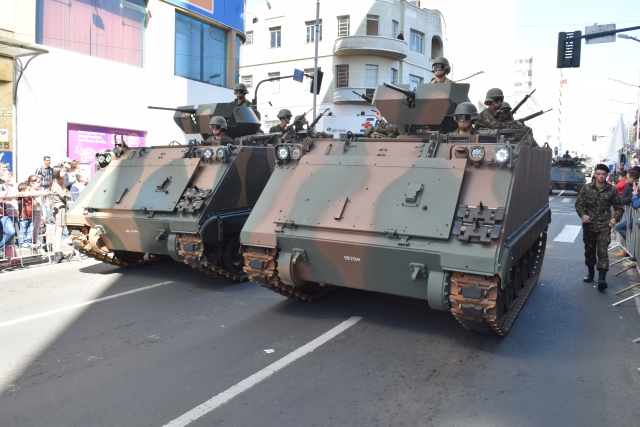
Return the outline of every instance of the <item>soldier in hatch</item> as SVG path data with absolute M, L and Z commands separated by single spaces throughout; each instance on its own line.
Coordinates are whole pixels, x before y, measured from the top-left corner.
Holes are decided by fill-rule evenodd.
M 291 111 L 288 109 L 281 109 L 278 113 L 277 117 L 281 122 L 279 124 L 271 127 L 269 133 L 281 133 L 285 131 L 291 121 L 292 115 Z M 291 140 L 295 137 L 295 129 L 293 129 L 288 132 L 282 134 L 282 139 L 286 141 Z
M 504 98 L 502 90 L 498 88 L 492 88 L 487 92 L 485 102 L 486 108 L 480 113 L 480 117 L 476 124 L 476 128 L 498 129 L 502 129 L 513 126 L 524 127 L 523 123 L 516 121 L 510 121 L 500 122 L 497 117 L 497 113 L 503 104 Z
M 439 83 L 452 83 L 452 81 L 446 77 L 451 70 L 449 62 L 446 58 L 442 57 L 438 57 L 434 59 L 432 66 L 432 71 L 435 76 L 430 82 L 430 84 Z
M 369 127 L 365 132 L 363 137 L 370 138 L 394 138 L 398 135 L 398 131 L 397 127 L 391 125 L 386 122 L 379 111 L 376 111 L 374 115 L 377 120 L 380 123 L 376 126 Z
M 330 138 L 330 136 L 324 132 L 313 132 L 313 127 L 305 130 L 304 127 L 306 124 L 308 127 L 308 121 L 301 115 L 299 115 L 294 118 L 296 137 L 301 139 L 307 136 L 317 139 L 320 138 Z
M 247 88 L 245 84 L 239 83 L 235 85 L 234 92 L 235 96 L 236 94 L 236 99 L 231 103 L 237 106 L 243 106 L 252 108 L 256 114 L 259 120 L 261 116 L 257 109 L 250 101 L 246 99 L 246 95 L 249 93 Z
M 511 110 L 512 110 L 509 103 L 505 101 L 503 101 L 502 105 L 498 111 L 496 115 L 496 117 L 499 121 L 503 122 L 513 120 L 513 115 L 512 117 Z
M 569 154 L 569 150 L 566 150 L 565 154 L 561 157 L 566 158 L 571 158 L 573 157 Z
M 588 274 L 584 277 L 583 282 L 593 282 L 595 273 L 594 268 L 598 269 L 599 275 L 597 288 L 601 293 L 607 288 L 606 275 L 609 268 L 608 246 L 611 241 L 611 228 L 619 222 L 624 214 L 624 210 L 618 190 L 612 185 L 605 181 L 610 171 L 606 165 L 598 163 L 594 175 L 595 180 L 583 186 L 576 199 L 575 206 L 577 214 L 581 217 L 583 229 L 583 240 L 585 248 L 585 263 L 588 268 Z M 614 211 L 613 218 L 611 214 L 612 206 Z
M 457 106 L 453 116 L 454 120 L 458 123 L 458 128 L 454 131 L 450 132 L 450 134 L 459 134 L 472 135 L 476 133 L 473 126 L 478 118 L 478 114 L 477 109 L 473 103 L 469 102 L 463 102 Z
M 221 145 L 230 143 L 234 143 L 234 140 L 226 135 L 227 126 L 227 122 L 223 117 L 219 116 L 213 116 L 210 121 L 210 128 L 213 135 L 203 142 L 202 145 L 210 146 L 215 145 Z

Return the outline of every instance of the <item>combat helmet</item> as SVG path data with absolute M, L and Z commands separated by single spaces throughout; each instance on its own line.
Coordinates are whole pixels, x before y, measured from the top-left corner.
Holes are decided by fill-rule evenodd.
M 226 119 L 220 116 L 213 116 L 210 121 L 210 126 L 217 125 L 219 125 L 223 130 L 227 130 L 227 124 Z
M 279 120 L 288 116 L 292 116 L 292 114 L 290 110 L 288 109 L 282 109 L 278 112 L 277 117 Z
M 504 96 L 502 90 L 498 88 L 492 88 L 487 91 L 485 102 L 485 106 L 492 102 L 494 98 L 502 98 L 504 102 Z
M 438 64 L 443 64 L 445 67 L 445 73 L 448 74 L 451 70 L 449 62 L 446 58 L 441 56 L 442 57 L 436 57 L 433 61 L 432 66 L 432 71 L 436 70 L 433 70 L 434 66 Z
M 510 105 L 508 102 L 504 101 L 503 102 L 500 109 L 498 110 L 504 113 L 510 113 L 511 109 Z
M 246 94 L 250 93 L 249 92 L 245 84 L 241 83 L 239 83 L 235 85 L 234 92 L 237 91 L 242 91 Z
M 299 124 L 308 124 L 308 121 L 302 116 L 304 115 L 297 115 L 294 119 L 294 123 Z
M 476 107 L 473 103 L 469 102 L 463 102 L 457 106 L 453 114 L 454 120 L 458 121 L 455 117 L 466 115 L 470 116 L 470 120 L 473 121 L 478 120 L 479 118 L 478 112 Z

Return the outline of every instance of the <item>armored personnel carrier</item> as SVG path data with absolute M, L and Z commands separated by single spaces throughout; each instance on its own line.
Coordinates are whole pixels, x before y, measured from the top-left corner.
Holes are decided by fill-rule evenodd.
M 568 153 L 563 156 L 552 159 L 551 178 L 549 189 L 549 194 L 553 194 L 553 190 L 567 190 L 579 192 L 586 183 L 585 173 L 586 171 L 586 165 L 582 163 L 582 159 L 578 158 L 570 157 Z
M 392 294 L 427 300 L 431 308 L 450 312 L 465 328 L 487 334 L 506 335 L 537 281 L 542 263 L 551 215 L 547 195 L 551 150 L 536 147 L 529 129 L 488 130 L 471 135 L 445 134 L 457 126 L 451 116 L 457 104 L 468 100 L 468 84 L 424 84 L 411 91 L 406 87 L 378 86 L 372 102 L 390 122 L 401 128 L 399 137 L 391 139 L 315 139 L 305 146 L 294 143 L 277 145 L 275 171 L 241 232 L 246 271 L 256 284 L 289 297 L 307 301 L 316 300 L 337 287 L 346 287 Z
M 224 116 L 228 123 L 226 134 L 235 139 L 235 143 L 219 146 L 205 146 L 193 141 L 186 145 L 175 145 L 134 148 L 119 140 L 114 149 L 101 152 L 95 156 L 100 168 L 68 212 L 67 223 L 75 246 L 93 257 L 106 262 L 127 266 L 136 266 L 156 261 L 167 256 L 205 271 L 238 280 L 246 278 L 239 241 L 239 233 L 272 173 L 275 163 L 274 147 L 269 145 L 275 135 L 254 135 L 260 129 L 260 122 L 251 108 L 224 103 L 175 108 L 174 121 L 187 134 L 200 133 L 204 141 L 211 136 L 209 122 L 212 116 Z

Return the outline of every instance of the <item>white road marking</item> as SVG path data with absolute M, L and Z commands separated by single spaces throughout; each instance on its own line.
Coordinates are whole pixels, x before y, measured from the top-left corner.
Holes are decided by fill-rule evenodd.
M 583 226 L 570 225 L 566 225 L 562 231 L 553 241 L 556 242 L 564 242 L 573 243 L 580 232 Z
M 562 194 L 563 194 L 565 190 L 562 190 L 558 195 L 558 196 L 562 196 Z
M 154 288 L 168 284 L 175 283 L 172 281 L 166 281 L 137 289 L 89 301 L 61 308 L 40 313 L 11 320 L 0 323 L 0 328 L 17 324 L 60 313 L 78 308 L 100 302 L 135 293 Z
M 549 202 L 550 202 L 556 198 L 554 197 L 549 197 Z
M 571 202 L 572 199 L 570 198 L 562 198 L 564 199 L 560 202 L 565 203 Z
M 183 427 L 223 405 L 238 395 L 254 386 L 301 357 L 313 351 L 320 346 L 338 335 L 355 324 L 363 318 L 355 316 L 347 320 L 310 342 L 247 378 L 179 417 L 168 423 L 163 427 Z

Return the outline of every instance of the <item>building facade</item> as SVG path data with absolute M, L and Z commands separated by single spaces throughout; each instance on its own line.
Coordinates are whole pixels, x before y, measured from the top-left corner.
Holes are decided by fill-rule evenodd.
M 41 165 L 44 154 L 51 156 L 54 164 L 64 157 L 77 158 L 88 167 L 96 150 L 112 144 L 114 138 L 123 138 L 131 144 L 160 145 L 176 141 L 183 143 L 194 136 L 185 136 L 175 124 L 170 111 L 148 110 L 148 106 L 172 107 L 213 102 L 227 102 L 234 98 L 232 90 L 238 79 L 240 46 L 245 40 L 244 20 L 245 0 L 5 0 L 0 18 L 0 50 L 9 43 L 24 43 L 49 51 L 33 59 L 25 69 L 29 56 L 13 59 L 15 96 L 10 107 L 11 120 L 10 145 L 3 158 L 10 158 L 21 180 Z
M 389 0 L 362 0 L 355 2 L 322 0 L 320 11 L 320 24 L 318 28 L 318 67 L 323 73 L 321 89 L 317 97 L 318 112 L 329 108 L 334 117 L 325 117 L 320 123 L 319 129 L 337 136 L 347 130 L 358 132 L 371 125 L 372 106 L 352 92 L 371 95 L 377 86 L 385 83 L 414 85 L 430 81 L 433 76 L 431 68 L 433 58 L 444 55 L 442 16 L 438 11 L 421 8 L 419 1 Z M 270 78 L 292 76 L 295 69 L 302 70 L 309 76 L 314 72 L 316 0 L 299 0 L 293 8 L 289 2 L 275 1 L 247 10 L 247 40 L 241 49 L 240 80 L 246 84 L 253 96 L 260 81 Z M 311 79 L 306 76 L 301 84 L 288 78 L 261 84 L 257 90 L 257 106 L 262 114 L 263 128 L 267 129 L 278 122 L 277 113 L 281 108 L 289 108 L 295 116 L 311 109 L 314 95 L 310 92 Z M 405 40 L 397 38 L 402 31 Z

